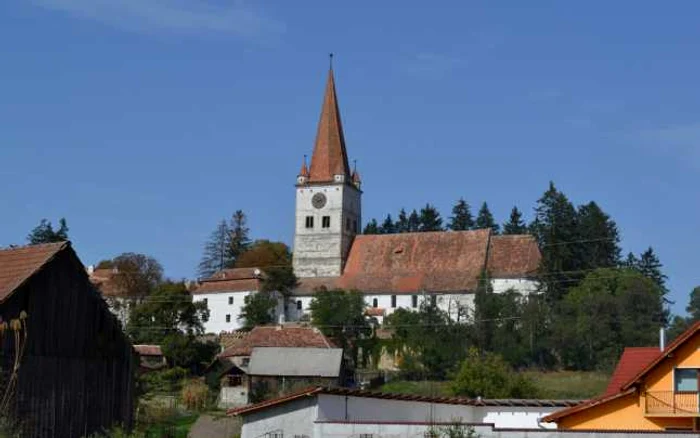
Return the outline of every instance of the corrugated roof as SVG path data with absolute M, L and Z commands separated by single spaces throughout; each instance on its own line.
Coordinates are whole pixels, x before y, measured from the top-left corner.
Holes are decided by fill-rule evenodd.
M 263 326 L 257 326 L 250 331 L 249 334 L 234 345 L 228 348 L 219 354 L 219 358 L 223 358 L 237 356 L 250 356 L 254 347 L 300 347 L 323 348 L 333 348 L 334 346 L 318 329 L 307 327 Z
M 66 241 L 54 243 L 41 244 L 10 248 L 0 250 L 0 303 L 8 298 L 13 292 L 38 271 L 59 252 L 64 249 L 70 247 L 70 242 Z
M 266 376 L 330 377 L 338 377 L 340 372 L 343 350 L 339 348 L 307 348 L 285 347 L 255 347 L 252 352 L 247 374 L 251 375 Z
M 493 278 L 526 278 L 535 274 L 540 262 L 540 253 L 534 238 L 528 235 L 491 236 L 491 229 L 448 232 L 405 233 L 382 235 L 360 235 L 356 237 L 351 247 L 343 273 L 340 277 L 320 278 L 301 278 L 299 287 L 293 293 L 301 295 L 312 293 L 322 287 L 330 290 L 335 288 L 354 289 L 368 293 L 377 293 L 466 292 L 475 290 L 483 269 L 487 268 Z
M 310 387 L 291 394 L 259 403 L 228 410 L 226 415 L 239 415 L 253 412 L 292 401 L 301 398 L 322 394 L 348 396 L 422 402 L 441 404 L 446 404 L 476 406 L 508 406 L 531 407 L 565 407 L 576 406 L 580 404 L 580 400 L 525 399 L 474 399 L 458 397 L 433 397 L 417 395 L 386 393 L 347 388 L 325 387 Z

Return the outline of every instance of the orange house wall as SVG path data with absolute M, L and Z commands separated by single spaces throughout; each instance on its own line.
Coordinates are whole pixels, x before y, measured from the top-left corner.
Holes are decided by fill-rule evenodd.
M 663 430 L 667 428 L 692 427 L 693 419 L 678 417 L 645 417 L 644 412 L 645 401 L 644 392 L 665 391 L 673 391 L 673 370 L 677 367 L 687 367 L 700 368 L 700 334 L 695 334 L 680 347 L 676 349 L 672 356 L 665 359 L 647 374 L 640 386 L 641 391 L 570 415 L 559 420 L 558 427 L 562 429 L 583 430 Z

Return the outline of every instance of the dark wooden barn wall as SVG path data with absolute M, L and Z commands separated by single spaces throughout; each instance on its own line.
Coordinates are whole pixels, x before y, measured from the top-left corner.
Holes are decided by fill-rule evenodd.
M 135 363 L 131 346 L 101 297 L 90 283 L 84 269 L 71 249 L 62 252 L 0 306 L 0 315 L 5 321 L 17 317 L 22 309 L 28 313 L 28 343 L 21 363 L 14 407 L 25 436 L 38 437 L 81 437 L 120 424 L 131 426 L 133 419 L 134 395 L 133 375 Z M 6 335 L 3 345 L 3 359 L 10 357 L 13 344 Z

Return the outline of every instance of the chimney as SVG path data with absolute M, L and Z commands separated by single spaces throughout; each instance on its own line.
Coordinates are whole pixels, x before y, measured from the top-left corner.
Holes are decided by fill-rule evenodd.
M 87 269 L 88 274 L 91 275 L 94 273 L 94 269 L 95 269 L 94 265 L 89 265 Z
M 661 351 L 665 350 L 666 345 L 665 332 L 665 328 L 663 327 L 660 328 L 659 337 L 660 349 Z

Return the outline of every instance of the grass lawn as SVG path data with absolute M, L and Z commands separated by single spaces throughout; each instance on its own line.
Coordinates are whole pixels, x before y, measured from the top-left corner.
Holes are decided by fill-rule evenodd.
M 535 381 L 535 383 L 541 392 L 540 398 L 563 399 L 587 399 L 602 394 L 606 387 L 610 376 L 604 373 L 596 372 L 566 371 L 549 372 L 529 371 L 524 373 Z
M 610 377 L 606 374 L 595 372 L 559 371 L 553 372 L 527 371 L 523 373 L 531 378 L 540 392 L 536 397 L 546 399 L 586 399 L 599 395 L 604 392 Z M 383 392 L 421 395 L 428 396 L 452 396 L 450 389 L 451 381 L 408 381 L 394 380 L 383 385 L 378 389 Z

